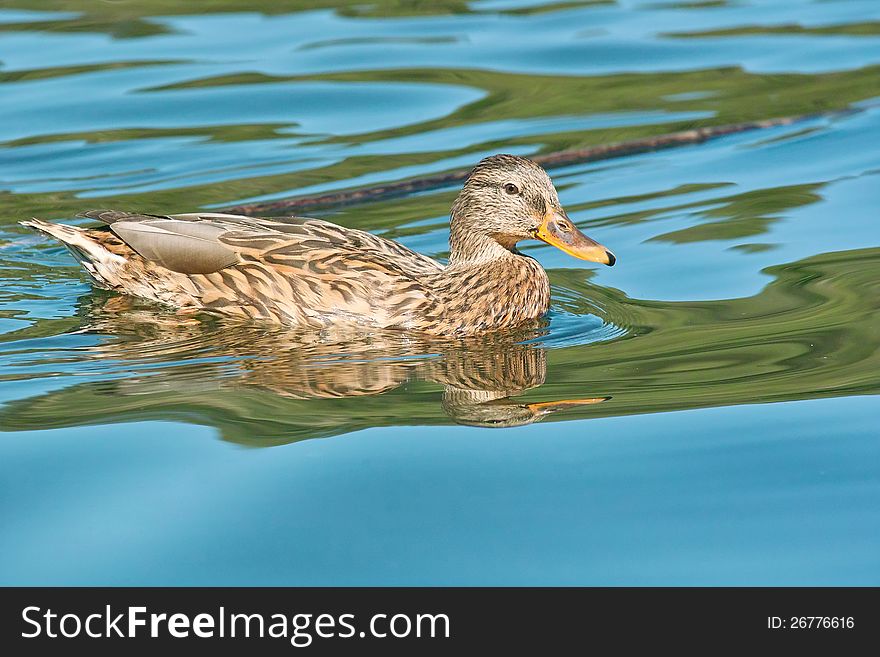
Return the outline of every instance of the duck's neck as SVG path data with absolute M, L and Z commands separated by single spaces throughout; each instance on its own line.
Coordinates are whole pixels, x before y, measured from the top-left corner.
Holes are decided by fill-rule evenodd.
M 450 228 L 450 250 L 449 265 L 483 265 L 494 261 L 506 259 L 516 254 L 515 243 L 505 244 L 494 238 L 471 229 L 453 213 Z
M 511 243 L 509 247 L 490 237 L 463 230 L 454 223 L 450 232 L 450 252 L 449 265 L 434 279 L 432 292 L 442 301 L 443 316 L 440 321 L 449 331 L 470 333 L 521 324 L 539 317 L 545 313 L 549 305 L 549 280 L 538 262 L 517 252 Z

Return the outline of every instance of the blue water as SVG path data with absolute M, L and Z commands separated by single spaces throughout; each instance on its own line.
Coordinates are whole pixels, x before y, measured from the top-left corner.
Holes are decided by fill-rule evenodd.
M 545 424 L 495 433 L 477 429 L 369 429 L 339 440 L 305 442 L 294 449 L 244 451 L 222 447 L 206 429 L 177 432 L 160 422 L 73 430 L 67 434 L 19 433 L 6 448 L 5 481 L 29 502 L 8 511 L 8 519 L 28 541 L 4 537 L 3 551 L 9 561 L 29 567 L 29 584 L 67 584 L 100 581 L 122 584 L 328 584 L 511 584 L 697 584 L 747 581 L 768 584 L 864 584 L 876 555 L 876 508 L 865 507 L 864 499 L 880 493 L 876 475 L 876 440 L 864 418 L 872 404 L 858 398 L 596 420 L 575 430 Z M 811 430 L 790 421 L 791 416 L 809 416 Z M 767 424 L 776 426 L 768 439 Z
M 0 584 L 473 585 L 777 585 L 880 585 L 880 230 L 880 5 L 872 0 L 689 3 L 485 1 L 457 5 L 379 2 L 280 13 L 274 2 L 204 4 L 171 10 L 166 3 L 55 2 L 50 13 L 35 0 L 14 0 L 0 15 Z M 534 154 L 709 125 L 820 112 L 788 126 L 752 131 L 695 145 L 550 170 L 564 205 L 581 228 L 617 253 L 619 265 L 602 269 L 535 242 L 522 247 L 550 272 L 554 303 L 545 327 L 534 333 L 464 344 L 430 344 L 405 336 L 372 336 L 338 345 L 261 327 L 231 327 L 211 318 L 180 318 L 167 310 L 93 290 L 65 249 L 16 226 L 30 215 L 65 220 L 92 206 L 178 213 L 380 183 L 468 166 L 492 152 Z M 314 211 L 334 221 L 381 233 L 435 257 L 446 255 L 448 208 L 457 190 L 453 186 L 390 200 Z M 599 401 L 531 417 L 527 403 L 586 398 Z

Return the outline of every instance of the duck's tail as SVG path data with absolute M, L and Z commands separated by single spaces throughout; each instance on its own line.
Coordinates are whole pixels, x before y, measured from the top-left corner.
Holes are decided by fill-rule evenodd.
M 96 285 L 104 288 L 113 286 L 101 273 L 110 270 L 122 259 L 117 255 L 108 250 L 101 241 L 95 238 L 89 230 L 69 225 L 46 222 L 36 218 L 18 223 L 60 241 L 73 255 L 91 277 Z

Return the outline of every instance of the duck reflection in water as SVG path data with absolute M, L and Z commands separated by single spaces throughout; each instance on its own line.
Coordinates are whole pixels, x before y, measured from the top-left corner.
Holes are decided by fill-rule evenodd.
M 547 323 L 541 322 L 518 332 L 447 341 L 387 331 L 356 335 L 293 332 L 280 328 L 233 324 L 215 318 L 183 317 L 123 296 L 83 297 L 84 324 L 76 333 L 100 335 L 99 343 L 83 348 L 103 366 L 125 370 L 130 376 L 77 385 L 24 401 L 9 410 L 20 424 L 86 424 L 153 419 L 181 420 L 216 426 L 226 439 L 253 444 L 275 444 L 342 433 L 373 426 L 443 424 L 431 383 L 443 386 L 440 409 L 455 422 L 478 427 L 513 427 L 536 422 L 558 411 L 605 401 L 601 396 L 528 402 L 512 399 L 545 383 L 548 352 L 539 344 Z M 10 425 L 10 413 L 3 413 L 0 423 L 10 429 L 30 427 Z

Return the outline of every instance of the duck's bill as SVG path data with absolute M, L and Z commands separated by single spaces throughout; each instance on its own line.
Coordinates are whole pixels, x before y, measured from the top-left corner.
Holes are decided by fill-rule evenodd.
M 554 211 L 550 211 L 545 214 L 540 225 L 534 234 L 535 238 L 553 246 L 572 256 L 583 260 L 601 263 L 610 266 L 615 264 L 616 258 L 612 252 L 602 245 L 583 234 L 564 214 Z
M 535 403 L 525 405 L 534 413 L 543 415 L 568 408 L 596 404 L 608 401 L 611 397 L 599 397 L 595 398 L 570 399 Z

